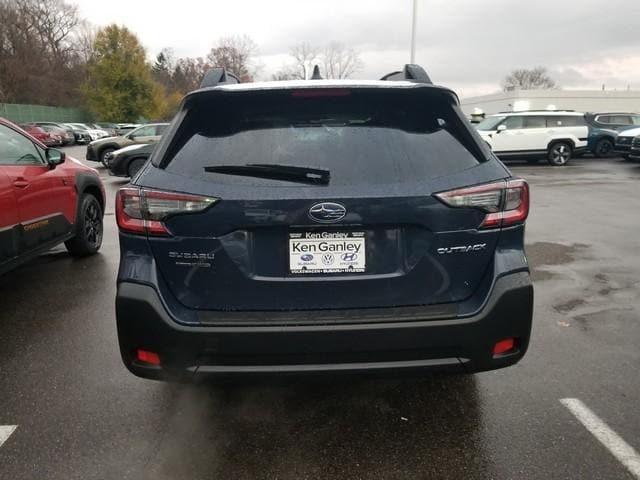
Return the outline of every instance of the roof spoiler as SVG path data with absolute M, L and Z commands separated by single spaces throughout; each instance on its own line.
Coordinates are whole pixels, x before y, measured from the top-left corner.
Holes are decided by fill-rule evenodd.
M 405 64 L 403 71 L 394 71 L 383 76 L 380 80 L 387 81 L 408 81 L 418 83 L 432 84 L 432 81 L 424 69 L 420 66 L 416 64 Z
M 200 84 L 200 88 L 214 87 L 219 85 L 226 84 L 236 84 L 241 83 L 240 79 L 234 74 L 228 71 L 222 67 L 216 67 L 207 71 L 202 80 Z

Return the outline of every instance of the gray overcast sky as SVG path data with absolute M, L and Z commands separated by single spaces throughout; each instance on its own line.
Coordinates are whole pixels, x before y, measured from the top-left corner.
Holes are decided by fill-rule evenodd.
M 563 88 L 600 88 L 603 83 L 610 89 L 640 89 L 640 0 L 418 0 L 417 43 L 416 61 L 425 67 L 435 82 L 456 89 L 461 97 L 497 91 L 501 80 L 513 68 L 545 65 Z M 248 33 L 259 46 L 259 63 L 263 65 L 260 77 L 266 79 L 286 62 L 289 46 L 304 40 L 320 45 L 332 40 L 339 41 L 360 50 L 366 67 L 356 76 L 360 78 L 378 78 L 383 74 L 398 68 L 409 60 L 411 0 L 229 0 L 225 1 L 207 0 L 156 1 L 148 0 L 69 0 L 79 5 L 81 16 L 98 26 L 114 22 L 125 25 L 137 34 L 152 56 L 166 46 L 172 48 L 177 56 L 204 56 L 220 36 Z

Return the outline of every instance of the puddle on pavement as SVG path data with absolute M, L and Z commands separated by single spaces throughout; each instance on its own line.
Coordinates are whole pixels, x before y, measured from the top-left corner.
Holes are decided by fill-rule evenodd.
M 526 245 L 525 249 L 531 268 L 533 281 L 541 281 L 553 278 L 555 274 L 549 270 L 538 268 L 544 266 L 555 266 L 573 262 L 578 252 L 588 247 L 588 245 L 578 243 L 567 246 L 562 244 L 550 242 L 537 242 L 532 244 Z

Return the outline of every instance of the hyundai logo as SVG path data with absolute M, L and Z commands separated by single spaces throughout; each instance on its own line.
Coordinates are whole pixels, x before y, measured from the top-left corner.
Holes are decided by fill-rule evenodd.
M 358 257 L 357 253 L 344 253 L 341 258 L 342 260 L 343 261 L 348 262 L 352 262 L 356 261 Z
M 329 202 L 324 202 L 313 205 L 308 212 L 309 218 L 320 223 L 333 223 L 338 221 L 345 217 L 346 213 L 346 208 L 341 204 Z

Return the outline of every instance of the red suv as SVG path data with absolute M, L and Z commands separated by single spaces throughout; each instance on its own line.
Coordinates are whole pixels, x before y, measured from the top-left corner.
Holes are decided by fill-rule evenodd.
M 48 147 L 13 124 L 0 118 L 0 273 L 4 273 L 18 264 L 63 242 L 70 253 L 75 256 L 86 256 L 96 253 L 102 244 L 105 197 L 104 187 L 96 171 L 65 155 L 64 152 Z

